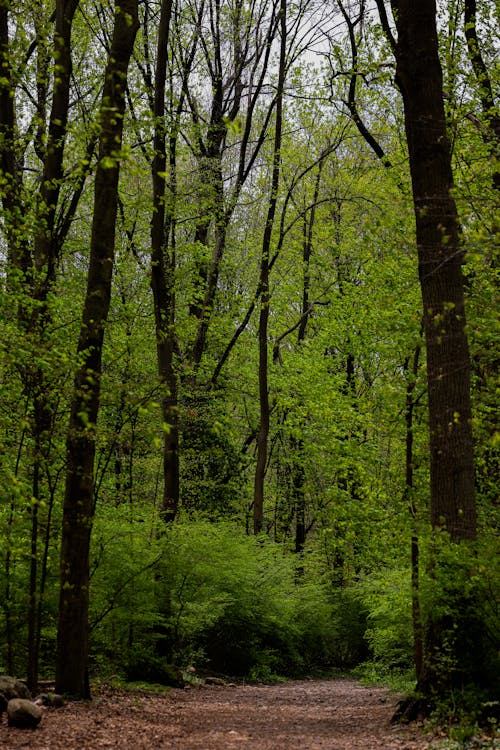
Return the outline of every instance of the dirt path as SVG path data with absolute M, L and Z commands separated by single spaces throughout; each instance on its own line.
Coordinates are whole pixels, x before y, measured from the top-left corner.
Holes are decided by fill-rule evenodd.
M 4 720 L 0 727 L 0 749 L 5 750 L 94 750 L 98 748 L 118 748 L 126 750 L 278 750 L 422 750 L 432 747 L 431 740 L 416 728 L 391 727 L 389 721 L 394 708 L 394 697 L 384 689 L 361 687 L 351 680 L 343 679 L 331 681 L 301 681 L 269 686 L 213 686 L 187 690 L 174 690 L 162 696 L 141 693 L 105 692 L 97 696 L 92 703 L 70 703 L 60 709 L 47 709 L 39 727 L 34 731 L 9 728 Z

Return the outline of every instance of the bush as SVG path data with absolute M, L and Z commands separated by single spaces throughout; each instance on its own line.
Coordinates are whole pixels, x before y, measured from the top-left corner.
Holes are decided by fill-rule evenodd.
M 162 563 L 160 608 L 168 622 L 174 659 L 184 665 L 195 659 L 214 669 L 228 673 L 246 675 L 259 661 L 259 653 L 267 649 L 285 650 L 294 637 L 291 613 L 291 584 L 293 580 L 293 570 L 290 562 L 282 556 L 281 550 L 267 540 L 244 536 L 229 523 L 212 524 L 204 521 L 175 524 L 167 533 L 164 543 L 165 555 Z
M 172 684 L 171 664 L 183 669 L 189 666 L 257 680 L 272 680 L 282 676 L 298 676 L 333 667 L 348 668 L 366 655 L 364 605 L 353 589 L 333 591 L 316 568 L 296 570 L 298 558 L 265 537 L 246 536 L 231 522 L 211 523 L 205 520 L 177 522 L 167 529 L 155 540 L 148 535 L 147 524 L 135 519 L 125 520 L 111 511 L 108 515 L 103 512 L 95 528 L 91 606 L 93 669 L 110 670 L 130 679 Z
M 393 670 L 404 671 L 413 668 L 413 627 L 412 620 L 410 570 L 395 568 L 382 570 L 378 575 L 374 574 L 359 583 L 357 590 L 361 603 L 367 613 L 367 627 L 365 635 L 373 661 L 385 672 Z
M 157 606 L 155 592 L 156 588 L 155 571 L 162 554 L 161 547 L 152 534 L 151 528 L 137 509 L 135 515 L 118 513 L 112 508 L 102 508 L 96 521 L 92 539 L 90 605 L 89 619 L 90 627 L 91 666 L 94 673 L 111 670 L 125 675 L 144 671 L 144 676 L 157 670 L 156 656 L 152 647 L 152 634 L 161 623 L 162 619 Z
M 162 566 L 163 595 L 162 612 L 168 620 L 172 639 L 174 660 L 182 665 L 195 661 L 200 667 L 240 676 L 299 675 L 316 668 L 325 668 L 343 660 L 338 655 L 341 649 L 335 620 L 336 612 L 327 587 L 307 575 L 298 577 L 295 568 L 297 559 L 267 538 L 246 536 L 229 523 L 212 524 L 204 521 L 174 524 L 165 540 L 165 557 Z
M 451 544 L 444 532 L 434 538 L 433 564 L 422 591 L 422 601 L 429 647 L 430 663 L 430 684 L 438 696 L 451 696 L 455 706 L 463 705 L 465 711 L 471 713 L 475 701 L 478 707 L 489 698 L 497 698 L 500 691 L 500 624 L 497 595 L 500 573 L 494 547 L 487 543 L 486 537 L 478 544 Z

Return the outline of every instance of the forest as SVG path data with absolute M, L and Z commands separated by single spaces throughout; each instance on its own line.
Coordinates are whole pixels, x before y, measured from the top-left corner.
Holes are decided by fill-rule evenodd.
M 498 344 L 498 263 L 500 167 L 500 12 L 495 3 L 464 0 L 103 0 L 0 0 L 0 673 L 23 676 L 33 691 L 42 679 L 55 679 L 57 692 L 89 699 L 93 682 L 113 676 L 122 680 L 174 684 L 191 670 L 258 682 L 343 671 L 414 686 L 427 707 L 478 719 L 498 714 L 500 688 Z

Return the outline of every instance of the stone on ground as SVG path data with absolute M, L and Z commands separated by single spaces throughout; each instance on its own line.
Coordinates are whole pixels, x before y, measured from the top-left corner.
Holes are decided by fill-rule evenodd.
M 35 727 L 40 723 L 43 713 L 41 708 L 29 700 L 20 698 L 12 698 L 7 705 L 7 716 L 9 726 L 21 728 L 31 728 Z
M 13 698 L 20 698 L 29 700 L 31 696 L 30 692 L 25 684 L 19 680 L 11 676 L 5 675 L 0 675 L 0 691 L 8 701 Z

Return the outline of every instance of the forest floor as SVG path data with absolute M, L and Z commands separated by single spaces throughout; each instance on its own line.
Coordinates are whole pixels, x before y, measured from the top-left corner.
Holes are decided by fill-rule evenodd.
M 174 689 L 162 694 L 136 690 L 130 692 L 102 688 L 95 691 L 93 702 L 70 702 L 60 709 L 47 709 L 38 728 L 32 730 L 9 728 L 4 715 L 0 728 L 0 749 L 5 750 L 93 750 L 99 748 L 118 748 L 122 750 L 247 750 L 421 750 L 440 747 L 438 740 L 415 726 L 391 726 L 390 721 L 397 698 L 386 689 L 363 687 L 349 679 L 295 681 L 270 685 L 214 685 L 181 690 Z

